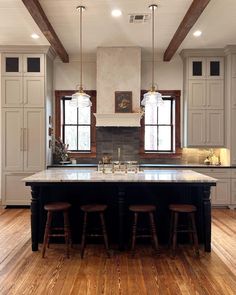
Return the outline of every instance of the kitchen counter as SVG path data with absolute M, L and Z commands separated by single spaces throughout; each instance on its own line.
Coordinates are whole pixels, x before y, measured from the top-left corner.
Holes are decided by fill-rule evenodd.
M 194 204 L 197 208 L 197 213 L 196 217 L 199 241 L 205 245 L 205 251 L 211 252 L 211 212 L 210 187 L 216 185 L 217 180 L 211 177 L 189 170 L 154 170 L 152 169 L 135 173 L 111 173 L 107 174 L 89 169 L 65 169 L 55 168 L 42 171 L 24 179 L 27 186 L 31 186 L 32 195 L 31 210 L 31 228 L 32 248 L 33 252 L 38 250 L 38 243 L 42 242 L 46 218 L 46 213 L 44 209 L 45 203 L 56 201 L 66 201 L 72 204 L 70 218 L 72 230 L 73 242 L 80 242 L 82 218 L 81 205 L 91 203 L 104 203 L 108 205 L 107 216 L 108 235 L 110 240 L 113 244 L 118 244 L 119 249 L 124 249 L 130 237 L 130 215 L 128 208 L 130 204 L 152 204 L 157 207 L 156 218 L 157 222 L 158 236 L 160 243 L 164 244 L 168 243 L 169 231 L 169 204 L 174 203 Z
M 191 169 L 198 168 L 236 168 L 236 166 L 222 165 L 213 165 L 195 164 L 139 164 L 139 167 L 142 168 L 187 168 Z M 92 164 L 55 164 L 47 166 L 48 169 L 53 168 L 97 168 L 98 164 L 94 164 L 96 163 Z

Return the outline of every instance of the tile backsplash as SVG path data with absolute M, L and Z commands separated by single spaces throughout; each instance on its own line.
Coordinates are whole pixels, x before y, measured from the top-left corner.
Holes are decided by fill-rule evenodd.
M 148 163 L 171 164 L 203 164 L 205 159 L 213 151 L 216 156 L 220 156 L 222 162 L 221 156 L 222 154 L 221 149 L 215 149 L 211 151 L 210 149 L 194 149 L 184 148 L 182 152 L 182 158 L 152 159 L 140 159 L 139 155 L 140 133 L 140 128 L 128 127 L 97 127 L 96 131 L 97 149 L 97 155 L 96 159 L 79 159 L 78 162 L 81 163 L 97 163 L 101 160 L 104 155 L 108 155 L 112 157 L 112 160 L 118 160 L 118 148 L 120 148 L 120 161 L 137 161 L 140 163 Z

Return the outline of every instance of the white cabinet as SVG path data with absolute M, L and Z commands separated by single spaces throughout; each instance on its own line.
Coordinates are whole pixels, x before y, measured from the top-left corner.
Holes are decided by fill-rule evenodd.
M 2 107 L 1 111 L 2 119 L 1 129 L 2 137 L 2 205 L 28 205 L 30 202 L 30 191 L 21 180 L 26 177 L 45 168 L 46 150 L 46 120 L 45 116 L 46 68 L 46 62 L 49 58 L 44 54 L 33 53 L 27 54 L 4 53 L 1 57 L 2 62 L 1 83 L 2 81 L 1 94 L 1 103 Z
M 3 109 L 2 112 L 2 168 L 6 171 L 21 171 L 23 167 L 23 109 L 13 108 Z
M 2 77 L 2 106 L 5 107 L 24 107 L 22 106 L 29 107 L 40 107 L 40 108 L 44 107 L 45 96 L 44 85 L 44 77 L 39 77 L 35 76 L 31 77 L 10 76 Z
M 224 58 L 220 57 L 189 57 L 188 60 L 188 78 L 191 79 L 224 79 Z
M 202 56 L 194 56 L 193 58 L 187 50 L 183 53 L 185 74 L 184 87 L 185 90 L 184 95 L 184 125 L 185 145 L 191 147 L 224 147 L 225 143 L 224 130 L 225 126 L 224 111 L 225 107 L 224 94 L 224 57 L 218 56 L 204 56 L 204 51 L 202 51 Z M 205 52 L 206 55 L 210 52 Z
M 223 120 L 224 116 L 222 110 L 209 110 L 196 109 L 192 110 L 189 110 L 188 115 L 188 146 L 200 146 L 198 147 L 207 146 L 224 146 L 224 132 L 223 128 L 224 124 Z
M 3 195 L 2 193 L 3 198 L 2 201 L 4 205 L 28 205 L 30 204 L 31 196 L 31 192 L 30 187 L 26 187 L 24 181 L 23 183 L 22 179 L 31 175 L 33 174 L 31 173 L 4 173 L 2 177 L 3 178 L 2 185 L 2 189 Z
M 231 180 L 231 208 L 234 209 L 236 208 L 236 169 L 232 169 L 231 176 L 232 177 Z
M 36 76 L 44 76 L 45 74 L 44 58 L 44 54 L 20 54 L 10 53 L 8 54 L 3 54 L 2 61 L 2 75 L 5 76 L 31 76 L 29 77 Z
M 2 151 L 3 155 L 2 158 L 2 164 L 4 171 L 28 171 L 35 172 L 44 168 L 45 149 L 44 140 L 45 142 L 44 117 L 44 109 L 28 109 L 10 108 L 2 109 L 2 114 L 3 120 L 2 119 L 3 140 Z

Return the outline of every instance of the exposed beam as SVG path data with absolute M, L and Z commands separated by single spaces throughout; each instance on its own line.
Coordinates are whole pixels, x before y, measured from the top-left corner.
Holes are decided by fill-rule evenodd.
M 56 52 L 63 62 L 67 63 L 69 62 L 69 58 L 68 54 L 62 44 L 54 30 L 46 15 L 41 6 L 38 0 L 22 0 L 22 1 L 41 31 L 47 39 L 51 45 L 55 52 Z
M 170 61 L 173 56 L 187 35 L 202 13 L 210 1 L 211 0 L 193 0 L 193 1 L 190 7 L 184 17 L 182 21 L 174 35 L 164 54 L 164 61 Z

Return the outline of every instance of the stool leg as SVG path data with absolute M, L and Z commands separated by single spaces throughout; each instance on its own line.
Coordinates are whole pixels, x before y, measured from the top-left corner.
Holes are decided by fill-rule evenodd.
M 46 245 L 49 244 L 49 235 L 51 226 L 52 216 L 52 212 L 48 211 L 47 215 L 47 219 L 45 228 L 44 239 L 42 253 L 42 258 L 44 258 L 45 257 Z
M 156 251 L 158 251 L 158 240 L 157 236 L 155 223 L 154 218 L 153 212 L 151 212 L 149 213 L 150 225 L 152 238 L 154 245 Z
M 136 235 L 137 226 L 138 218 L 138 213 L 135 212 L 134 215 L 134 221 L 132 231 L 132 244 L 131 248 L 132 254 L 134 257 L 135 251 Z
M 83 258 L 84 254 L 85 245 L 86 239 L 86 235 L 87 219 L 87 212 L 85 212 L 84 215 L 83 227 L 82 234 L 81 249 L 81 258 Z
M 104 217 L 104 214 L 103 213 L 99 213 L 101 222 L 102 229 L 104 240 L 105 247 L 107 254 L 108 257 L 110 257 L 109 249 L 108 244 L 108 238 L 106 228 Z
M 193 228 L 192 223 L 191 216 L 192 215 L 188 214 L 188 229 L 190 230 L 189 235 L 189 239 L 191 244 L 193 244 Z
M 174 257 L 176 252 L 177 238 L 177 234 L 178 218 L 178 213 L 176 212 L 174 212 L 174 224 L 173 239 L 173 255 Z
M 172 242 L 173 236 L 173 230 L 174 216 L 174 212 L 172 211 L 169 213 L 171 214 L 170 217 L 170 222 L 169 237 L 168 248 L 170 248 Z
M 190 213 L 191 221 L 192 221 L 193 235 L 194 242 L 195 252 L 197 256 L 199 256 L 199 252 L 198 239 L 196 225 L 195 221 L 195 217 L 194 213 Z
M 64 211 L 63 213 L 64 219 L 64 231 L 66 246 L 66 250 L 67 258 L 69 258 L 69 249 L 70 233 L 69 234 L 70 229 L 69 226 L 68 211 Z

